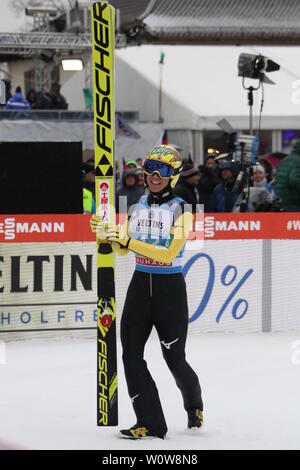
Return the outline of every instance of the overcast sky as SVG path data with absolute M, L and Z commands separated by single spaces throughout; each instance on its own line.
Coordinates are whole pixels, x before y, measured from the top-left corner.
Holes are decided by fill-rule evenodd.
M 12 11 L 9 7 L 9 1 L 11 0 L 0 0 L 0 32 L 15 32 L 19 31 L 22 26 L 24 27 L 25 25 L 25 14 L 19 18 L 15 17 L 13 12 Z

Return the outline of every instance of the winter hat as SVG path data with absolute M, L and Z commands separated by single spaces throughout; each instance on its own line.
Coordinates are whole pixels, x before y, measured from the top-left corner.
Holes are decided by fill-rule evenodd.
M 262 165 L 258 164 L 259 165 L 255 165 L 253 169 L 253 172 L 254 174 L 258 172 L 264 173 L 263 174 L 265 177 L 265 169 Z
M 183 178 L 188 178 L 196 174 L 199 174 L 199 170 L 197 166 L 192 162 L 193 163 L 187 162 L 189 163 L 184 163 L 181 174 L 182 179 Z
M 227 161 L 218 165 L 220 166 L 218 167 L 220 176 L 221 176 L 222 169 L 223 170 L 229 169 L 232 173 L 234 177 L 235 176 L 237 175 L 238 168 L 237 164 L 231 161 Z
M 123 170 L 122 179 L 122 183 L 125 188 L 126 186 L 126 181 L 127 177 L 132 176 L 135 178 L 137 184 L 137 181 L 138 177 L 135 169 L 128 169 L 124 171 Z
M 127 169 L 129 165 L 131 165 L 135 167 L 136 168 L 138 168 L 138 165 L 135 160 L 128 160 L 127 159 L 126 164 Z
M 205 157 L 204 161 L 205 165 L 209 159 L 211 159 L 215 161 L 215 157 L 219 156 L 216 154 L 211 154 L 213 153 L 209 154 Z

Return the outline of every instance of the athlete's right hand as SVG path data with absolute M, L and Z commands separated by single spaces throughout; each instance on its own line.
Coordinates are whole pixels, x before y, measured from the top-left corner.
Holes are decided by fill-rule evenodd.
M 96 233 L 97 240 L 101 243 L 107 242 L 107 234 L 106 236 L 107 223 L 105 223 L 101 221 L 99 216 L 95 215 L 93 215 L 90 220 L 90 225 L 92 233 Z

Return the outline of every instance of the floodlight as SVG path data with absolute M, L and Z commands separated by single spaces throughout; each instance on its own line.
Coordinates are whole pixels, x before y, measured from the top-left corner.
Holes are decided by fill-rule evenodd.
M 80 59 L 63 59 L 62 62 L 62 66 L 64 71 L 82 71 L 83 69 L 83 61 Z

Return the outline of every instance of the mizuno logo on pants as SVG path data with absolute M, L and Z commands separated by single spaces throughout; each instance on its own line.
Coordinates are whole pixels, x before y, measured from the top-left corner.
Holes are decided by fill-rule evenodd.
M 164 342 L 166 341 L 161 341 L 161 345 L 162 343 L 166 348 L 166 349 L 170 350 L 172 345 L 178 341 L 180 339 L 178 338 L 173 341 L 168 343 Z
M 134 401 L 138 396 L 139 398 L 139 394 L 137 394 L 137 395 L 131 398 L 132 405 L 133 403 L 134 405 Z

